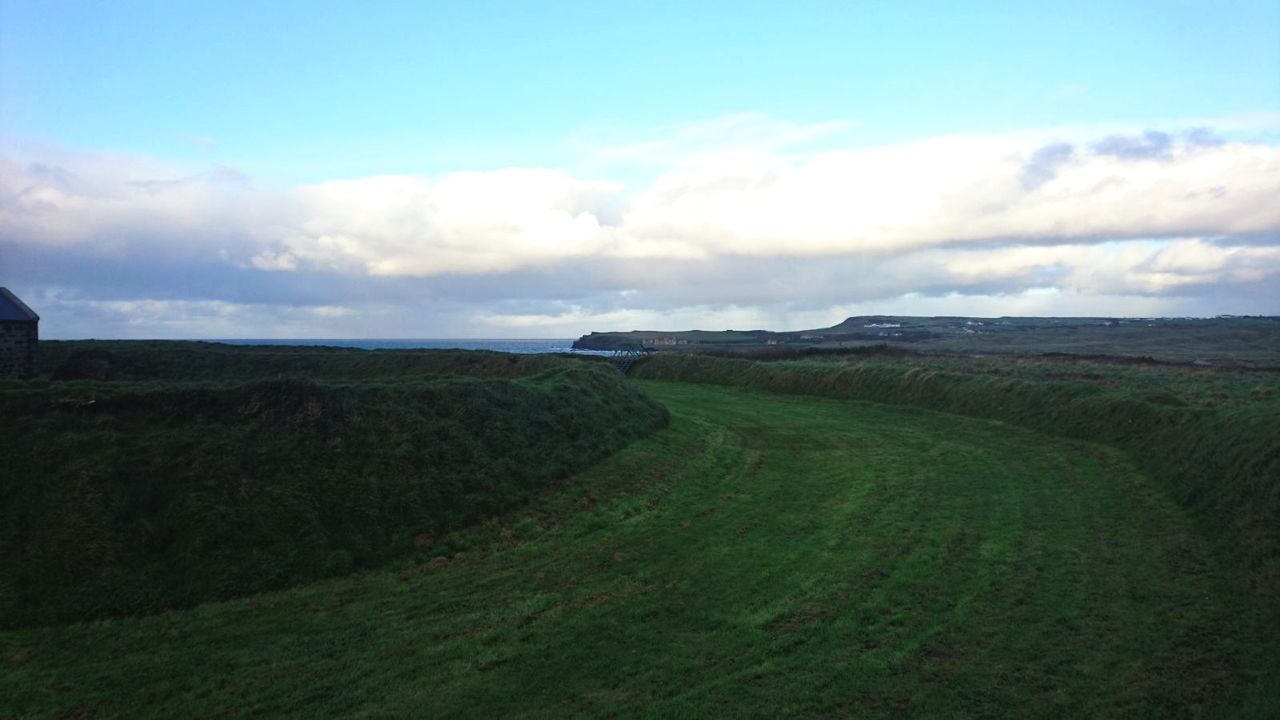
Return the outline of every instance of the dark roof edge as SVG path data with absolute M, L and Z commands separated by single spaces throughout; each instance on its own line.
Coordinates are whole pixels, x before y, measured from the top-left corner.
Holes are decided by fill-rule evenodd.
M 0 297 L 9 301 L 20 311 L 27 315 L 30 320 L 39 321 L 39 316 L 10 291 L 6 288 L 0 286 Z

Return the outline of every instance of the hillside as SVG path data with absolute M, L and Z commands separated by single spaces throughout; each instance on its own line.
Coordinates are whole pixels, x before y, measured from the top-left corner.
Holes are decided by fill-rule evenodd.
M 391 558 L 436 544 L 443 535 L 515 507 L 536 492 L 666 424 L 666 411 L 633 390 L 610 365 L 559 358 L 464 352 L 339 352 L 185 344 L 75 343 L 50 373 L 55 377 L 102 376 L 108 379 L 0 383 L 0 435 L 23 439 L 6 447 L 5 472 L 0 478 L 0 622 L 7 626 L 161 610 L 266 590 L 379 565 Z M 57 358 L 62 349 L 56 344 L 45 359 Z
M 880 345 L 920 352 L 962 354 L 985 353 L 1102 355 L 1151 358 L 1168 362 L 1236 366 L 1280 367 L 1280 317 L 1166 318 L 1057 318 L 1011 317 L 989 318 L 884 316 L 853 316 L 830 328 L 780 332 L 766 330 L 593 332 L 575 341 L 574 348 L 605 350 L 634 343 L 661 350 L 732 350 L 744 353 L 767 350 L 774 354 L 787 351 L 838 351 Z

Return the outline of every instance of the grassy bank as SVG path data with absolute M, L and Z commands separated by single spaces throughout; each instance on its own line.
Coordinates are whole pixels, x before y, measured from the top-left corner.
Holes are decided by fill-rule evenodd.
M 183 381 L 240 381 L 296 377 L 318 380 L 366 381 L 372 379 L 419 378 L 438 375 L 518 378 L 564 366 L 567 357 L 545 354 L 519 355 L 487 351 L 377 350 L 316 346 L 246 346 L 204 342 L 154 341 L 42 341 L 38 349 L 43 376 L 59 380 Z M 572 359 L 581 362 L 604 361 L 600 358 L 578 356 Z
M 154 611 L 266 590 L 375 565 L 524 502 L 532 493 L 589 465 L 666 423 L 666 411 L 638 393 L 610 366 L 552 358 L 515 358 L 494 353 L 226 353 L 255 370 L 244 375 L 288 374 L 290 379 L 236 381 L 226 367 L 207 360 L 205 348 L 170 343 L 149 374 L 133 368 L 110 381 L 0 383 L 0 434 L 8 438 L 0 487 L 0 623 L 9 626 Z M 387 371 L 360 382 L 331 379 L 373 366 Z M 155 366 L 197 368 L 186 381 Z M 133 347 L 110 354 L 129 357 Z
M 1269 717 L 1274 707 L 1277 636 L 1161 483 L 1138 471 L 1128 456 L 1104 446 L 913 408 L 697 385 L 644 382 L 641 389 L 672 409 L 671 426 L 633 444 L 513 513 L 456 534 L 391 567 L 178 612 L 0 633 L 0 717 L 598 717 L 927 717 L 1090 718 Z M 448 545 L 449 561 L 432 561 Z
M 1110 444 L 1123 450 L 1219 538 L 1223 557 L 1232 557 L 1256 592 L 1266 597 L 1280 589 L 1280 379 L 1273 373 L 1236 373 L 1053 362 L 1019 363 L 940 359 L 762 362 L 680 354 L 662 354 L 644 362 L 633 372 L 640 377 L 891 403 L 1004 421 L 1048 433 Z

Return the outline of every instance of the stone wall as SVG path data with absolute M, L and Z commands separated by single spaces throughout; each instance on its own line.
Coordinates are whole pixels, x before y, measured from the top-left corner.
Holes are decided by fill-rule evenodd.
M 35 375 L 37 371 L 36 353 L 38 338 L 38 324 L 34 322 L 0 321 L 0 379 L 27 378 Z

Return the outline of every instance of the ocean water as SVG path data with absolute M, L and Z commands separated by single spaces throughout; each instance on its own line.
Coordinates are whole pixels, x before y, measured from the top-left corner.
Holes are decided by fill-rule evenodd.
M 610 355 L 610 351 L 572 350 L 573 339 L 209 339 L 209 341 L 236 345 L 326 346 L 368 349 L 449 349 L 482 350 L 527 354 L 542 353 L 571 353 L 601 355 Z

